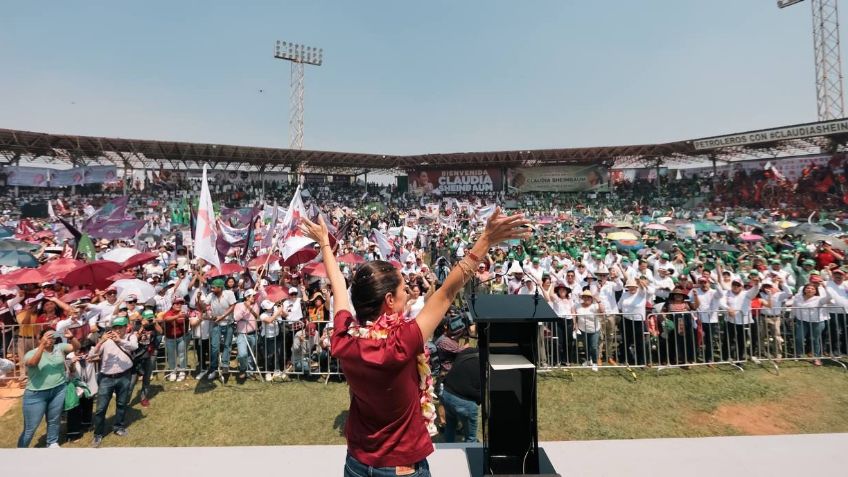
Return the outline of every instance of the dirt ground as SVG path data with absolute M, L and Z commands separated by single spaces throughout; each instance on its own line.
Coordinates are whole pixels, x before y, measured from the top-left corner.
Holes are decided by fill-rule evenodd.
M 805 405 L 799 405 L 799 403 L 816 403 L 828 398 L 817 394 L 807 392 L 779 402 L 756 404 L 722 404 L 714 411 L 706 416 L 715 422 L 733 427 L 742 435 L 766 435 L 789 434 L 799 432 L 798 424 L 813 417 L 815 413 L 815 406 Z
M 16 383 L 10 383 L 5 385 L 0 385 L 0 418 L 4 415 L 16 404 L 25 391 Z

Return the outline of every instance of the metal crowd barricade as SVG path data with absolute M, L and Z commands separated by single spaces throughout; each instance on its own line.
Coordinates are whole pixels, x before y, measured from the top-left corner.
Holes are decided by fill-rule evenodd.
M 10 381 L 19 379 L 25 375 L 25 370 L 23 364 L 23 355 L 28 351 L 35 348 L 38 340 L 25 338 L 20 336 L 20 325 L 16 324 L 6 324 L 0 323 L 0 357 L 8 360 L 14 363 L 14 368 L 5 374 L 0 374 L 0 381 Z

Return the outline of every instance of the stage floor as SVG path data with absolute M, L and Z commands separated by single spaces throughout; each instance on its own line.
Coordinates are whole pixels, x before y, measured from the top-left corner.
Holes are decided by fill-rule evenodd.
M 796 477 L 807 475 L 835 476 L 848 474 L 845 452 L 848 447 L 848 433 L 780 436 L 550 442 L 541 444 L 559 473 L 566 477 L 589 476 L 643 477 L 740 476 Z M 82 473 L 92 475 L 114 474 L 123 477 L 149 477 L 153 475 L 194 477 L 269 475 L 341 476 L 345 450 L 344 446 L 285 446 L 275 447 L 176 448 L 133 448 L 0 450 L 0 462 L 10 476 L 21 477 Z M 434 477 L 464 477 L 469 475 L 463 445 L 439 445 L 435 454 L 428 458 Z

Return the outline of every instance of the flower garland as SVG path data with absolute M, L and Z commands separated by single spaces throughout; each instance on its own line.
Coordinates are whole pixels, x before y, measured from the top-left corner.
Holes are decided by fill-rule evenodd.
M 433 379 L 429 363 L 429 351 L 426 346 L 421 354 L 417 354 L 417 368 L 419 376 L 419 382 L 418 386 L 420 395 L 419 404 L 426 427 L 431 437 L 439 433 L 435 424 L 436 416 L 436 409 L 433 403 L 434 393 Z M 387 339 L 391 331 L 406 323 L 399 314 L 383 314 L 374 322 L 368 321 L 364 327 L 352 323 L 347 332 L 351 337 L 380 340 Z

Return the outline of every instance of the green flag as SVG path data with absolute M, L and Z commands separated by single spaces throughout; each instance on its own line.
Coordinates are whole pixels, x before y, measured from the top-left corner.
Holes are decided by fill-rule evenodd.
M 91 239 L 88 234 L 83 234 L 78 243 L 77 244 L 77 249 L 76 253 L 77 257 L 82 258 L 89 262 L 96 260 L 96 251 L 93 243 Z

